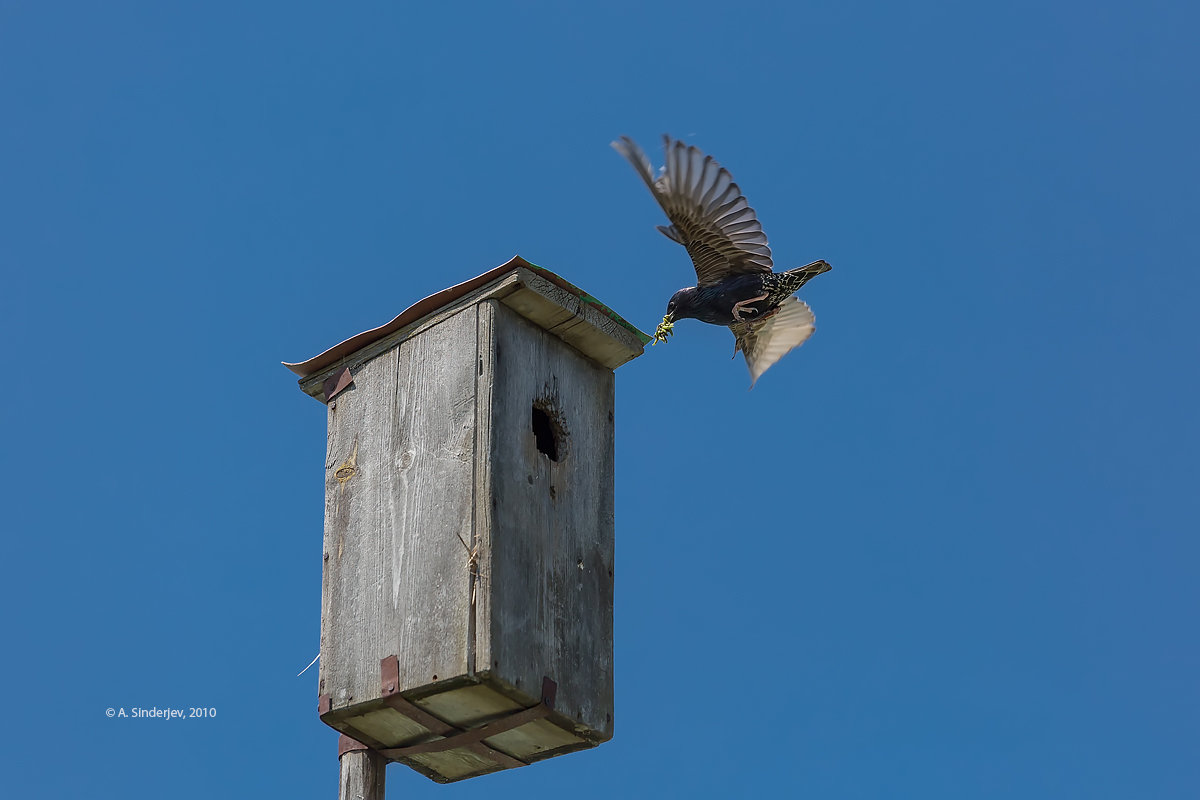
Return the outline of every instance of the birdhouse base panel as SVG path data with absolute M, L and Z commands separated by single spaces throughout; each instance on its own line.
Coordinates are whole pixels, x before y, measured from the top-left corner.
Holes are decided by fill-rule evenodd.
M 535 699 L 488 674 L 455 677 L 402 693 L 389 690 L 389 659 L 383 659 L 383 697 L 337 710 L 327 710 L 328 699 L 322 697 L 321 719 L 330 726 L 393 761 L 403 763 L 439 783 L 454 782 L 596 746 L 609 737 L 553 710 L 557 685 L 547 677 L 543 682 L 541 697 Z

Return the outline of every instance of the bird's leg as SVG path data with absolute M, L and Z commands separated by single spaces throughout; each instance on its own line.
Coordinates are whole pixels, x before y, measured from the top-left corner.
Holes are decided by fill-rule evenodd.
M 738 302 L 734 305 L 732 313 L 735 320 L 740 323 L 745 321 L 741 315 L 744 306 L 767 299 L 768 295 L 765 293 L 759 296 Z M 757 309 L 746 309 L 751 313 L 757 313 Z

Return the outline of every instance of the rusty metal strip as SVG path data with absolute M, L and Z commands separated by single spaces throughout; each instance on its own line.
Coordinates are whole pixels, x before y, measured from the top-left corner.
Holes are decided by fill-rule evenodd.
M 324 396 L 324 401 L 327 403 L 347 388 L 354 380 L 348 367 L 343 368 L 325 380 L 322 385 Z
M 371 749 L 366 745 L 344 734 L 339 737 L 338 746 L 338 759 L 349 752 L 363 751 Z
M 432 748 L 424 752 L 443 752 L 453 749 L 465 749 L 482 758 L 495 762 L 504 768 L 515 768 L 527 766 L 528 763 L 491 747 L 481 741 L 462 744 L 458 744 L 442 748 Z M 406 754 L 407 748 L 392 748 L 390 749 L 377 749 L 377 753 L 390 760 L 399 760 Z M 451 738 L 445 738 L 429 743 L 438 745 L 451 742 Z M 408 755 L 416 755 L 409 752 Z
M 437 717 L 398 694 L 383 699 L 385 704 L 438 735 L 451 735 L 459 733 L 461 729 Z
M 384 697 L 399 693 L 399 678 L 398 655 L 391 655 L 381 659 L 381 692 Z
M 482 742 L 471 744 L 465 747 L 475 754 L 493 761 L 507 769 L 517 768 L 529 765 L 526 762 L 490 747 Z
M 318 715 L 323 716 L 332 710 L 331 703 L 331 694 L 321 694 L 318 699 Z
M 431 745 L 420 752 L 439 752 L 461 746 L 484 758 L 495 762 L 506 768 L 526 767 L 527 763 L 492 748 L 482 741 L 464 741 L 462 737 L 468 732 L 437 717 L 399 695 L 395 694 L 384 699 L 385 704 L 398 711 L 429 730 L 435 735 L 445 737 L 421 744 Z M 396 760 L 409 748 L 389 748 L 376 750 L 386 758 Z
M 391 760 L 422 754 L 464 748 L 505 768 L 527 766 L 526 762 L 490 747 L 483 740 L 549 715 L 555 706 L 557 683 L 548 677 L 543 678 L 540 703 L 474 729 L 466 730 L 452 724 L 418 706 L 400 694 L 398 656 L 392 655 L 381 660 L 381 691 L 384 704 L 401 713 L 441 738 L 404 747 L 377 749 L 378 754 Z
M 380 752 L 390 758 L 395 758 L 425 753 L 442 751 L 480 742 L 485 739 L 547 716 L 551 710 L 544 705 L 540 704 L 493 721 L 480 727 L 458 732 L 446 738 L 416 744 L 404 747 L 388 749 Z

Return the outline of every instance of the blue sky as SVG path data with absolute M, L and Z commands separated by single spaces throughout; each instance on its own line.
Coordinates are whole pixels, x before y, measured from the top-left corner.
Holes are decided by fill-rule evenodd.
M 1191 798 L 1200 794 L 1200 644 L 1196 643 L 1200 515 L 1195 317 L 1200 284 L 1197 13 L 1189 3 L 708 3 L 685 3 L 0 3 L 0 332 L 8 352 L 3 473 L 6 721 L 0 751 L 12 797 L 335 796 L 336 734 L 316 720 L 316 670 L 294 677 L 318 650 L 325 416 L 278 362 L 303 359 L 517 253 L 574 281 L 647 331 L 691 275 L 686 253 L 653 230 L 663 215 L 609 140 L 631 134 L 659 161 L 664 131 L 710 151 L 733 172 L 762 220 L 780 268 L 825 258 L 835 267 L 802 290 L 819 319 L 816 336 L 769 371 L 752 391 L 726 331 L 684 321 L 673 340 L 617 371 L 616 738 L 596 750 L 444 788 L 396 765 L 387 777 L 392 797 L 788 796 L 822 798 Z M 215 720 L 107 720 L 106 706 L 216 707 Z

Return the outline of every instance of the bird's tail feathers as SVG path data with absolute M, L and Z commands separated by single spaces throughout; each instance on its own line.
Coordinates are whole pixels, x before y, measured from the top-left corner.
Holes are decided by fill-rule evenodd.
M 786 277 L 786 284 L 791 292 L 797 291 L 811 279 L 832 269 L 831 265 L 823 260 L 819 260 L 808 265 L 790 270 L 782 274 Z
M 808 265 L 787 271 L 787 274 L 809 273 L 814 276 L 830 271 L 833 267 L 824 260 L 818 260 Z

